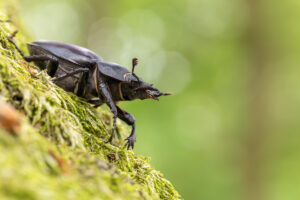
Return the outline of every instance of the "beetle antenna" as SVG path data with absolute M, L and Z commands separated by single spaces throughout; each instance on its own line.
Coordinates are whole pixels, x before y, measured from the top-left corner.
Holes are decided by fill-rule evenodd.
M 139 83 L 140 81 L 138 77 L 134 72 L 135 67 L 138 63 L 138 59 L 137 58 L 133 58 L 132 61 L 132 74 L 138 81 Z
M 132 61 L 132 75 L 134 72 L 135 67 L 138 63 L 138 59 L 137 58 L 133 58 Z

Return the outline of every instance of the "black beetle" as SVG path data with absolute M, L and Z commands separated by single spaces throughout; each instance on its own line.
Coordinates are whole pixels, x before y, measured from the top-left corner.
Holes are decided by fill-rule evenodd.
M 116 121 L 117 117 L 125 122 L 132 127 L 131 134 L 126 138 L 127 142 L 125 145 L 127 149 L 134 148 L 134 142 L 136 141 L 135 118 L 130 114 L 117 106 L 115 102 L 122 101 L 130 101 L 136 99 L 146 99 L 148 98 L 157 100 L 161 95 L 170 95 L 170 93 L 163 93 L 149 84 L 145 82 L 133 72 L 138 60 L 135 58 L 132 59 L 132 70 L 131 72 L 125 68 L 115 63 L 103 61 L 102 58 L 93 52 L 85 48 L 71 44 L 51 41 L 37 41 L 27 44 L 31 56 L 25 56 L 12 39 L 17 34 L 17 30 L 7 39 L 14 45 L 26 62 L 34 62 L 41 70 L 46 69 L 49 76 L 55 77 L 54 82 L 60 87 L 67 91 L 72 92 L 78 96 L 86 99 L 97 107 L 104 103 L 108 105 L 113 115 L 113 124 L 112 133 L 109 142 L 113 140 Z

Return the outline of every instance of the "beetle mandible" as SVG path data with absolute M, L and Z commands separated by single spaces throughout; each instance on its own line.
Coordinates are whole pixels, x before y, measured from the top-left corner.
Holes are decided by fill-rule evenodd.
M 15 47 L 26 62 L 33 62 L 42 70 L 46 69 L 49 76 L 54 77 L 55 84 L 67 91 L 71 92 L 78 96 L 86 99 L 89 103 L 93 104 L 97 107 L 105 103 L 109 106 L 110 110 L 113 114 L 113 127 L 109 142 L 112 142 L 113 137 L 116 124 L 116 118 L 119 118 L 132 127 L 131 133 L 126 139 L 126 143 L 127 149 L 134 148 L 134 144 L 136 140 L 136 131 L 135 118 L 129 113 L 117 106 L 115 102 L 122 101 L 130 101 L 136 99 L 152 99 L 157 100 L 161 96 L 169 95 L 172 93 L 163 93 L 149 84 L 145 82 L 134 73 L 135 66 L 139 63 L 136 57 L 132 59 L 132 68 L 131 72 L 120 65 L 115 63 L 105 61 L 95 53 L 85 48 L 71 44 L 51 41 L 36 41 L 26 44 L 31 56 L 25 56 L 13 40 L 17 32 L 16 30 L 8 39 Z

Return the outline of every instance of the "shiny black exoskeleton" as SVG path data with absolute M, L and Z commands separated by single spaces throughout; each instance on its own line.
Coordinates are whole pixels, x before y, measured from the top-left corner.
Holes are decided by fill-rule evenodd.
M 106 103 L 113 114 L 113 127 L 111 136 L 109 142 L 113 139 L 116 120 L 117 117 L 133 127 L 131 133 L 126 139 L 126 143 L 127 149 L 133 148 L 136 140 L 135 119 L 132 115 L 118 107 L 115 102 L 122 101 L 130 101 L 136 99 L 145 99 L 149 98 L 157 100 L 159 96 L 171 94 L 169 93 L 163 93 L 149 84 L 145 82 L 134 73 L 134 69 L 137 64 L 137 58 L 132 59 L 132 71 L 130 72 L 125 68 L 115 63 L 103 61 L 103 59 L 88 49 L 78 46 L 59 42 L 47 41 L 36 41 L 28 44 L 27 46 L 31 56 L 25 56 L 12 39 L 17 32 L 15 32 L 7 39 L 14 45 L 26 62 L 34 62 L 41 70 L 46 69 L 48 74 L 52 77 L 55 77 L 54 82 L 60 87 L 88 100 L 88 101 L 96 106 Z

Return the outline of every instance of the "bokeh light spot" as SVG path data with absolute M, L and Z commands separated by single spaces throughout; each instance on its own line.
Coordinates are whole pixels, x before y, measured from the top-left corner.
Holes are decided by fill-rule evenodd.
M 32 5 L 24 14 L 25 18 L 28 23 L 29 30 L 31 30 L 34 36 L 39 39 L 56 40 L 67 42 L 73 42 L 78 40 L 80 29 L 80 24 L 79 17 L 75 9 L 69 4 L 62 2 L 49 2 L 45 1 L 38 4 Z

